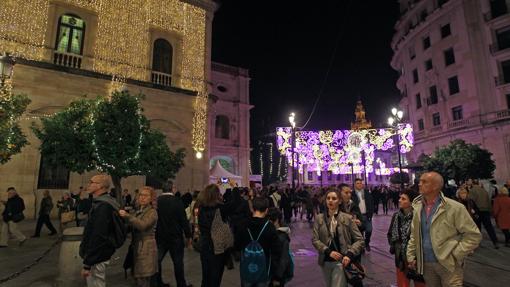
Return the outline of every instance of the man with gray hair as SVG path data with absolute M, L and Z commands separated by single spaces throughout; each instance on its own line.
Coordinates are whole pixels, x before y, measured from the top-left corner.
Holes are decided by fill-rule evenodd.
M 119 210 L 120 206 L 108 193 L 110 186 L 110 176 L 101 174 L 92 177 L 87 188 L 87 192 L 93 196 L 92 208 L 89 213 L 89 218 L 85 227 L 84 232 L 83 239 L 80 246 L 80 255 L 83 259 L 83 267 L 81 274 L 87 281 L 87 286 L 92 287 L 101 287 L 106 285 L 106 267 L 109 263 L 109 261 L 116 249 L 110 239 L 113 232 L 113 213 Z
M 463 264 L 467 255 L 477 248 L 482 238 L 480 232 L 464 205 L 453 200 L 445 197 L 441 191 L 444 184 L 442 176 L 435 172 L 427 172 L 421 176 L 419 184 L 420 195 L 413 202 L 413 215 L 410 238 L 407 250 L 407 259 L 409 263 L 409 268 L 414 269 L 424 276 L 427 286 L 463 286 Z

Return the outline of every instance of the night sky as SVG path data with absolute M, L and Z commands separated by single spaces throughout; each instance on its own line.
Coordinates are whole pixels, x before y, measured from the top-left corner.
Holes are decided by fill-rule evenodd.
M 354 110 L 357 99 L 362 98 L 369 119 L 378 127 L 384 124 L 393 105 L 397 104 L 400 96 L 395 86 L 398 75 L 390 66 L 392 51 L 390 45 L 398 15 L 398 4 L 396 0 L 320 0 L 316 1 L 264 0 L 222 0 L 213 22 L 212 57 L 213 61 L 249 69 L 251 78 L 250 89 L 251 104 L 255 106 L 251 115 L 252 140 L 256 140 L 260 135 L 274 131 L 275 126 L 288 126 L 288 115 L 293 110 L 297 115 L 297 125 L 302 126 L 310 114 L 315 100 L 323 85 L 334 50 L 337 46 L 331 69 L 315 112 L 305 129 L 339 129 L 350 128 L 350 122 L 354 120 Z

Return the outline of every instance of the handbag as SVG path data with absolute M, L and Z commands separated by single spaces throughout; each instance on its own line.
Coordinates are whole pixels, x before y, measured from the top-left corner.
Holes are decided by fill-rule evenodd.
M 360 283 L 366 276 L 364 265 L 363 267 L 362 264 L 358 262 L 351 262 L 348 266 L 344 267 L 344 272 L 346 276 L 347 280 L 348 283 L 352 285 Z
M 74 211 L 69 211 L 65 212 L 62 212 L 61 215 L 61 223 L 64 224 L 66 223 L 75 221 L 76 217 L 76 215 Z
M 23 213 L 22 212 L 12 215 L 11 220 L 16 223 L 20 222 L 25 219 L 25 217 Z
M 214 253 L 217 255 L 225 252 L 228 248 L 232 248 L 234 244 L 234 240 L 232 232 L 228 224 L 223 222 L 219 208 L 216 210 L 214 218 L 212 222 L 211 229 L 211 236 L 213 243 L 214 249 Z

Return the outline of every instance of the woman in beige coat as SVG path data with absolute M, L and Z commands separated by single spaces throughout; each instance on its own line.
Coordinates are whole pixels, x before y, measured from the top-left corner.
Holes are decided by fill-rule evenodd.
M 134 261 L 134 276 L 139 287 L 149 287 L 150 285 L 151 278 L 157 271 L 158 262 L 157 261 L 157 246 L 155 236 L 155 228 L 157 221 L 157 211 L 153 208 L 151 204 L 155 195 L 154 190 L 150 187 L 142 187 L 137 198 L 139 208 L 133 216 L 124 210 L 120 210 L 119 213 L 121 217 L 126 218 L 133 227 L 133 240 L 132 238 Z
M 347 279 L 343 269 L 359 256 L 364 247 L 364 239 L 356 224 L 350 215 L 340 211 L 341 198 L 338 192 L 335 188 L 330 188 L 326 194 L 326 201 L 327 209 L 323 214 L 319 214 L 316 218 L 313 229 L 312 243 L 319 253 L 319 264 L 322 268 L 327 287 L 347 287 Z

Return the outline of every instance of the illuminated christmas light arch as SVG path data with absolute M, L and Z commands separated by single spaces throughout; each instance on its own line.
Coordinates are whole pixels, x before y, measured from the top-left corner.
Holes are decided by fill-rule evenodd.
M 394 129 L 365 129 L 363 130 L 336 130 L 314 131 L 295 131 L 295 137 L 296 141 L 294 150 L 295 156 L 294 164 L 302 174 L 305 164 L 308 171 L 313 170 L 320 174 L 323 171 L 330 171 L 334 174 L 349 174 L 352 172 L 350 164 L 352 164 L 354 173 L 362 173 L 364 169 L 368 173 L 375 173 L 379 175 L 386 175 L 399 170 L 387 168 L 379 162 L 379 169 L 374 169 L 375 151 L 386 151 L 395 147 L 394 139 L 397 131 Z M 280 152 L 288 158 L 288 163 L 292 162 L 292 129 L 289 127 L 279 127 L 277 130 L 277 145 Z M 410 152 L 414 142 L 412 125 L 408 124 L 400 124 L 398 127 L 398 132 L 400 144 L 400 151 L 404 154 Z

